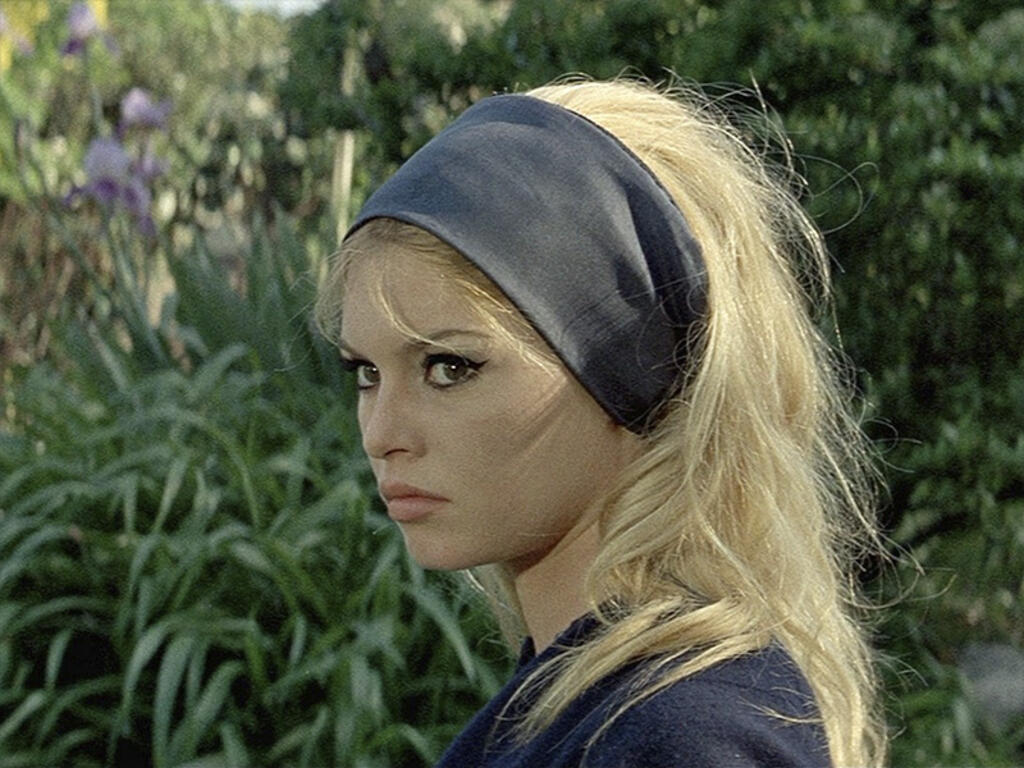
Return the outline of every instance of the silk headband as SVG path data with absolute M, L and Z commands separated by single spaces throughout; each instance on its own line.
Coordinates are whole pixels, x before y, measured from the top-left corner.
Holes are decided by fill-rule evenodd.
M 575 112 L 527 95 L 501 95 L 480 100 L 411 157 L 367 200 L 346 237 L 374 218 L 392 218 L 424 229 L 454 248 L 490 278 L 529 321 L 597 402 L 619 423 L 636 432 L 644 432 L 662 403 L 674 392 L 686 355 L 689 330 L 705 315 L 707 282 L 701 251 L 681 211 L 647 167 L 613 135 Z

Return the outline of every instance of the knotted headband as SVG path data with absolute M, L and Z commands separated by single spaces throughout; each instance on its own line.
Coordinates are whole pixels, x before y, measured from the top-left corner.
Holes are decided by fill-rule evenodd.
M 645 165 L 613 135 L 575 112 L 526 95 L 499 95 L 481 100 L 423 147 L 369 198 L 347 234 L 374 218 L 391 218 L 422 228 L 454 248 L 491 279 L 531 323 L 605 411 L 633 431 L 642 432 L 659 406 L 673 393 L 685 358 L 688 332 L 705 315 L 706 279 L 700 248 L 679 208 Z

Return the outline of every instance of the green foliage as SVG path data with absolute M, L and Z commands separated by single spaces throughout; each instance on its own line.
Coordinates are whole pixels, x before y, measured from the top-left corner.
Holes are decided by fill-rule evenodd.
M 896 548 L 914 555 L 864 585 L 895 605 L 878 626 L 899 766 L 1018 765 L 1024 760 L 1022 723 L 992 725 L 980 713 L 957 664 L 971 639 L 1024 645 L 1024 271 L 1018 256 L 1024 224 L 1024 162 L 1018 133 L 1024 116 L 1024 12 L 1013 2 L 734 0 L 622 0 L 496 3 L 476 0 L 329 0 L 315 13 L 286 22 L 205 2 L 142 3 L 110 1 L 117 56 L 95 45 L 87 67 L 59 58 L 63 1 L 36 34 L 36 51 L 0 78 L 0 214 L 4 429 L 0 433 L 0 762 L 6 764 L 413 765 L 429 762 L 500 679 L 501 653 L 486 645 L 491 630 L 465 594 L 411 566 L 378 508 L 353 425 L 350 392 L 307 320 L 315 270 L 331 247 L 330 164 L 337 133 L 354 128 L 358 138 L 352 206 L 456 113 L 490 91 L 521 90 L 570 72 L 668 79 L 671 70 L 717 94 L 739 82 L 758 87 L 736 114 L 740 131 L 765 99 L 791 136 L 798 171 L 808 180 L 805 201 L 824 229 L 836 261 L 837 323 L 871 405 L 866 424 L 882 450 L 891 496 L 883 520 Z M 116 119 L 119 100 L 132 84 L 175 102 L 170 131 L 158 146 L 172 166 L 156 191 L 159 237 L 144 246 L 124 220 L 83 207 L 68 217 L 54 201 L 76 183 L 86 142 Z M 340 89 L 344 61 L 355 67 L 350 94 Z
M 1024 79 L 1018 51 L 1024 38 L 1024 18 L 1019 9 L 990 9 L 990 16 L 971 19 L 949 8 L 917 6 L 863 14 L 861 26 L 834 23 L 828 35 L 830 55 L 841 56 L 858 87 L 802 95 L 790 121 L 810 155 L 838 160 L 849 156 L 872 164 L 855 172 L 870 199 L 848 227 L 863 200 L 856 188 L 822 195 L 811 204 L 837 226 L 828 239 L 843 271 L 837 276 L 839 313 L 848 352 L 867 370 L 864 385 L 881 420 L 870 426 L 885 448 L 892 499 L 885 515 L 894 539 L 917 559 L 924 571 L 904 570 L 897 581 L 909 591 L 909 600 L 888 615 L 882 640 L 888 654 L 920 671 L 921 679 L 890 680 L 905 709 L 906 735 L 894 741 L 894 765 L 1019 764 L 1024 743 L 1019 732 L 990 733 L 960 688 L 955 666 L 967 641 L 994 640 L 1021 646 L 1024 638 L 1024 366 L 1019 339 L 1024 337 L 1023 273 L 1018 253 L 1024 214 L 1017 202 L 1024 193 L 1024 160 L 1012 127 L 1020 122 Z M 820 162 L 807 170 L 818 188 L 827 188 L 837 175 Z
M 294 237 L 283 233 L 256 238 L 241 292 L 198 244 L 171 264 L 179 288 L 176 320 L 179 363 L 146 369 L 125 348 L 123 326 L 69 325 L 62 333 L 77 365 L 61 374 L 45 363 L 20 373 L 7 406 L 15 425 L 0 440 L 0 748 L 4 765 L 181 764 L 203 758 L 210 765 L 395 765 L 431 761 L 495 682 L 495 674 L 459 628 L 470 607 L 462 596 L 408 564 L 400 538 L 381 513 L 358 444 L 350 386 L 340 381 L 332 352 L 308 325 L 312 285 L 305 275 L 305 254 Z
M 47 19 L 36 28 L 33 53 L 15 56 L 10 70 L 0 74 L 0 238 L 4 245 L 0 269 L 0 356 L 23 364 L 47 352 L 47 323 L 74 302 L 87 305 L 115 301 L 114 274 L 101 232 L 103 213 L 89 200 L 74 201 L 75 217 L 62 219 L 63 200 L 87 181 L 81 165 L 91 139 L 117 135 L 121 103 L 130 88 L 140 87 L 171 107 L 167 130 L 126 134 L 124 143 L 147 148 L 165 167 L 152 186 L 152 216 L 161 235 L 175 248 L 185 246 L 202 233 L 218 258 L 240 261 L 250 247 L 248 225 L 254 211 L 269 220 L 278 208 L 294 214 L 307 249 L 323 251 L 320 232 L 333 231 L 326 200 L 330 184 L 331 136 L 302 137 L 291 134 L 275 90 L 288 65 L 287 28 L 278 18 L 260 14 L 236 14 L 222 4 L 200 0 L 148 3 L 111 0 L 109 7 L 111 49 L 95 39 L 79 57 L 60 56 L 70 0 L 52 0 Z M 130 257 L 141 283 L 161 278 L 145 262 L 152 245 L 128 242 L 120 232 L 122 252 L 136 250 Z
M 1024 358 L 1024 274 L 1019 257 L 1024 221 L 1024 165 L 1018 128 L 1024 118 L 1024 15 L 1015 2 L 973 4 L 855 0 L 826 4 L 790 0 L 549 2 L 520 0 L 499 13 L 459 16 L 464 35 L 446 34 L 423 4 L 398 31 L 394 17 L 372 2 L 346 21 L 348 39 L 373 66 L 346 108 L 376 138 L 383 123 L 392 133 L 367 147 L 366 179 L 371 185 L 419 145 L 425 128 L 491 91 L 522 90 L 574 71 L 605 79 L 624 73 L 665 81 L 673 71 L 689 82 L 707 83 L 712 97 L 736 81 L 754 85 L 792 138 L 797 170 L 808 180 L 805 202 L 825 231 L 836 261 L 837 319 L 844 348 L 861 370 L 860 383 L 872 406 L 867 425 L 882 451 L 891 495 L 882 519 L 897 548 L 912 555 L 867 588 L 899 606 L 885 614 L 878 641 L 893 671 L 887 674 L 895 729 L 907 729 L 894 742 L 894 765 L 1016 764 L 1024 758 L 1020 731 L 990 732 L 963 689 L 956 665 L 964 645 L 974 638 L 1024 644 Z M 761 105 L 757 100 L 741 104 L 737 119 L 741 131 Z M 319 34 L 330 24 L 325 4 Z
M 60 44 L 62 16 L 58 8 L 37 35 L 38 59 L 21 59 L 2 82 L 1 121 L 20 126 L 16 162 L 2 167 L 14 191 L 3 199 L 5 257 L 0 273 L 5 338 L 0 461 L 0 765 L 420 765 L 430 763 L 497 683 L 496 669 L 508 662 L 500 650 L 481 654 L 482 615 L 461 590 L 410 565 L 400 538 L 383 515 L 359 444 L 350 383 L 340 375 L 336 354 L 310 325 L 316 266 L 332 244 L 321 236 L 333 223 L 296 220 L 276 202 L 296 203 L 311 192 L 316 167 L 277 162 L 274 157 L 314 157 L 315 139 L 289 138 L 272 89 L 286 28 L 268 16 L 233 16 L 220 6 L 198 2 L 181 20 L 182 4 L 111 4 L 115 52 L 94 41 L 82 58 L 61 59 L 44 46 Z M 149 238 L 123 210 L 91 204 L 67 208 L 57 198 L 78 182 L 85 144 L 96 135 L 113 135 L 124 91 L 143 84 L 159 99 L 174 94 L 169 131 L 147 137 L 171 162 L 157 198 L 157 235 Z M 62 165 L 47 150 L 66 146 Z M 245 37 L 264 40 L 264 47 L 238 44 Z M 67 88 L 91 95 L 76 103 Z

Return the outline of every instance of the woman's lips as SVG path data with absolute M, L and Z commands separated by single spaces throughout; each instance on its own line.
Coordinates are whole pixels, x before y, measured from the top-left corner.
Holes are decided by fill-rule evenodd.
M 391 482 L 385 482 L 380 485 L 380 494 L 386 503 L 389 517 L 396 522 L 412 522 L 427 516 L 449 502 L 447 498 L 423 489 L 403 483 Z

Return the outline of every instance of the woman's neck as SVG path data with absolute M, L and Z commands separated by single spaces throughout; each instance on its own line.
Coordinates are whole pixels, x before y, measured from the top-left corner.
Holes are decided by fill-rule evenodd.
M 572 530 L 538 561 L 515 571 L 514 584 L 526 625 L 538 654 L 575 620 L 590 609 L 584 588 L 585 576 L 598 551 L 600 540 L 597 521 L 593 520 L 581 528 Z

